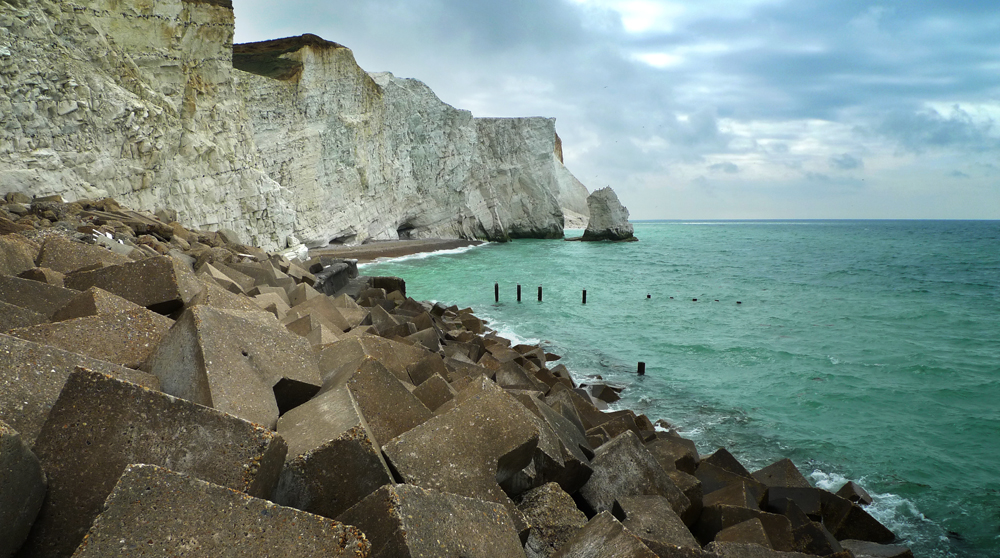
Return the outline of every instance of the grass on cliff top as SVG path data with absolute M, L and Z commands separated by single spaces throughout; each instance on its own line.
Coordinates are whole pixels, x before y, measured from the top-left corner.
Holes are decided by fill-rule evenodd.
M 284 54 L 297 51 L 306 46 L 322 48 L 344 48 L 342 45 L 325 40 L 315 35 L 307 34 L 299 36 L 252 43 L 238 44 L 233 46 L 233 64 L 234 68 L 251 73 L 280 80 L 290 80 L 297 76 L 301 69 L 301 64 L 296 61 L 280 57 Z

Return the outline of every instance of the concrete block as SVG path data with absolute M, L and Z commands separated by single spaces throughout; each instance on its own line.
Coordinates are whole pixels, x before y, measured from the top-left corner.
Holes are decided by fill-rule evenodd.
M 241 557 L 272 556 L 311 558 L 316 556 L 353 557 L 368 555 L 370 544 L 358 528 L 236 492 L 224 487 L 153 465 L 135 464 L 127 467 L 104 504 L 104 508 L 73 557 L 80 558 L 141 555 L 153 558 L 183 556 Z
M 271 293 L 264 293 L 253 297 L 251 300 L 261 308 L 274 315 L 277 319 L 282 320 L 285 318 L 290 308 L 287 303 L 282 300 L 278 295 Z
M 700 460 L 698 453 L 693 441 L 659 432 L 656 439 L 646 444 L 647 449 L 652 453 L 659 463 L 666 469 L 674 468 L 689 474 L 694 475 Z
M 414 389 L 412 393 L 432 412 L 448 401 L 452 400 L 458 392 L 439 374 L 435 374 L 429 378 Z
M 0 418 L 18 431 L 29 446 L 33 445 L 37 436 L 71 372 L 77 367 L 82 367 L 114 376 L 153 389 L 159 389 L 159 381 L 155 376 L 110 363 L 89 358 L 78 354 L 0 334 Z
M 206 306 L 223 310 L 234 310 L 246 312 L 259 312 L 264 310 L 246 296 L 233 293 L 223 288 L 213 281 L 202 276 L 196 278 L 202 290 L 187 302 L 187 307 Z
M 306 336 L 307 340 L 314 349 L 320 349 L 338 342 L 341 340 L 341 336 L 345 334 L 341 331 L 323 324 L 320 324 L 312 329 Z
M 794 541 L 790 520 L 785 516 L 764 512 L 760 510 L 737 506 L 721 505 L 706 505 L 703 509 L 699 518 L 692 528 L 692 532 L 700 542 L 707 543 L 715 539 L 717 533 L 727 528 L 752 519 L 760 519 L 773 549 L 784 551 L 791 551 L 794 547 Z
M 47 482 L 40 462 L 18 432 L 0 420 L 0 557 L 7 558 L 14 555 L 26 538 L 45 498 Z
M 36 557 L 67 556 L 77 546 L 100 511 L 102 504 L 127 466 L 133 463 L 145 463 L 168 467 L 253 496 L 269 496 L 277 481 L 286 451 L 285 442 L 270 430 L 223 413 L 94 372 L 79 370 L 71 374 L 33 447 L 49 479 L 48 495 L 22 552 Z
M 64 287 L 64 280 L 65 276 L 63 273 L 57 272 L 48 268 L 35 267 L 17 274 L 18 277 L 36 281 L 60 287 Z
M 437 354 L 429 354 L 406 367 L 406 371 L 412 384 L 418 386 L 434 375 L 438 375 L 445 379 L 449 376 L 449 372 L 441 356 Z
M 390 372 L 381 363 L 370 357 L 366 357 L 347 381 L 346 388 L 350 390 L 368 426 L 371 433 L 379 444 L 384 444 L 432 418 L 434 414 Z
M 16 276 L 25 271 L 35 268 L 35 261 L 40 249 L 38 244 L 20 235 L 14 234 L 2 234 L 0 238 L 0 274 Z
M 785 458 L 759 470 L 752 473 L 753 478 L 768 487 L 786 487 L 809 488 L 812 486 L 799 471 L 791 460 Z
M 686 473 L 675 469 L 666 469 L 668 474 L 677 486 L 691 502 L 691 509 L 687 518 L 694 521 L 700 515 L 703 504 L 703 495 L 701 483 L 695 476 Z
M 614 514 L 626 528 L 641 540 L 648 547 L 659 555 L 667 553 L 673 547 L 700 549 L 701 546 L 680 517 L 673 509 L 669 501 L 661 496 L 632 496 L 620 498 L 615 505 Z
M 306 315 L 316 315 L 321 317 L 338 330 L 342 332 L 349 330 L 350 326 L 337 307 L 333 306 L 332 302 L 328 297 L 322 296 L 317 296 L 301 302 L 289 309 L 286 314 L 285 321 L 299 318 Z
M 716 534 L 715 540 L 719 542 L 730 542 L 756 544 L 771 549 L 771 545 L 760 519 L 754 518 L 726 528 Z
M 129 309 L 9 330 L 6 334 L 36 343 L 48 345 L 96 359 L 132 368 L 139 368 L 171 328 L 173 321 L 166 317 L 141 307 Z
M 529 412 L 519 403 L 488 379 L 481 378 L 467 389 L 473 393 L 448 412 L 433 418 L 382 445 L 383 452 L 394 469 L 407 484 L 505 504 L 511 503 L 499 485 L 529 465 L 540 436 Z
M 705 550 L 712 556 L 719 558 L 815 558 L 814 556 L 797 552 L 790 552 L 773 550 L 757 544 L 747 543 L 725 542 L 712 542 L 705 546 Z M 826 558 L 853 558 L 849 553 L 844 552 L 827 556 Z
M 823 523 L 837 540 L 854 539 L 883 544 L 893 543 L 896 539 L 894 534 L 869 514 L 861 507 L 848 500 L 824 491 L 822 509 Z
M 51 315 L 51 321 L 55 322 L 84 317 L 138 310 L 142 307 L 97 287 L 91 287 L 77 295 L 61 308 Z
M 741 480 L 712 492 L 704 496 L 703 501 L 705 506 L 718 505 L 723 505 L 743 507 L 756 510 L 761 509 L 761 498 L 764 494 L 759 487 L 746 480 Z
M 574 493 L 588 481 L 592 474 L 590 459 L 595 455 L 585 437 L 575 428 L 573 424 L 542 401 L 536 393 L 528 392 L 511 392 L 526 408 L 536 416 L 536 424 L 540 433 L 539 447 L 533 460 L 538 478 L 536 485 L 546 482 L 557 482 L 567 493 Z M 542 441 L 547 438 L 552 438 L 554 442 L 558 442 L 558 448 L 547 449 L 548 445 Z M 553 456 L 539 455 L 539 449 L 550 455 L 558 450 L 560 455 L 558 459 Z
M 569 394 L 569 401 L 575 408 L 585 430 L 589 430 L 606 422 L 612 418 L 607 414 L 602 412 L 595 406 L 591 400 L 585 398 L 574 390 L 562 384 L 558 384 L 551 387 L 547 397 L 552 397 L 561 393 L 565 393 Z
M 72 241 L 61 235 L 55 235 L 47 238 L 43 243 L 36 259 L 37 266 L 51 269 L 64 274 L 68 274 L 83 268 L 98 264 L 102 267 L 124 264 L 132 261 L 125 255 L 116 253 L 104 247 Z
M 873 500 L 870 494 L 859 485 L 853 481 L 849 481 L 835 493 L 836 495 L 858 504 L 867 506 L 872 504 Z
M 787 507 L 787 502 L 794 502 L 797 508 L 813 519 L 819 519 L 822 515 L 822 504 L 828 492 L 814 487 L 775 487 L 768 489 L 766 507 L 771 512 L 785 514 Z
M 291 307 L 291 302 L 286 291 L 279 287 L 273 287 L 265 285 L 260 285 L 252 287 L 250 290 L 245 291 L 247 294 L 254 297 L 262 295 L 273 294 L 282 299 L 283 302 L 289 307 Z
M 242 292 L 247 293 L 254 288 L 254 282 L 253 278 L 236 270 L 225 264 L 217 261 L 212 264 L 215 268 L 226 276 L 232 281 L 236 283 L 242 290 Z
M 582 528 L 571 537 L 553 554 L 551 558 L 600 558 L 612 556 L 626 558 L 658 558 L 655 554 L 608 512 L 604 511 L 595 516 Z
M 612 510 L 615 500 L 623 497 L 643 495 L 659 495 L 668 499 L 675 512 L 683 518 L 692 504 L 674 484 L 667 473 L 644 447 L 636 435 L 629 431 L 606 443 L 597 450 L 595 456 L 591 461 L 593 473 L 589 480 L 579 491 L 580 496 L 595 513 Z
M 0 332 L 5 332 L 12 329 L 26 327 L 44 323 L 49 321 L 48 317 L 32 310 L 4 302 L 0 302 Z
M 338 521 L 358 527 L 372 543 L 371 558 L 413 558 L 425 556 L 484 558 L 525 556 L 513 522 L 504 506 L 496 503 L 422 488 L 405 484 L 384 486 L 339 516 Z
M 245 290 L 228 276 L 209 263 L 204 263 L 196 272 L 197 275 L 205 277 L 213 281 L 221 287 L 235 294 L 245 294 Z
M 506 389 L 535 390 L 545 394 L 548 390 L 548 386 L 523 369 L 520 365 L 512 361 L 500 364 L 500 368 L 495 372 L 494 377 L 497 384 Z
M 31 310 L 48 317 L 80 293 L 75 290 L 59 287 L 27 279 L 4 275 L 0 275 L 0 301 Z
M 405 282 L 402 278 L 389 276 L 378 276 L 369 278 L 369 283 L 373 289 L 381 289 L 385 291 L 385 293 L 391 293 L 397 290 L 404 298 L 406 295 L 406 289 Z
M 304 404 L 284 414 L 278 421 L 277 431 L 288 443 L 288 455 L 272 500 L 278 503 L 327 517 L 335 518 L 381 486 L 392 482 L 392 476 L 354 398 L 346 388 L 321 394 Z
M 851 552 L 857 558 L 913 558 L 913 553 L 909 548 L 899 545 L 885 545 L 859 540 L 848 539 L 841 541 L 843 548 Z
M 421 347 L 433 353 L 437 353 L 441 349 L 440 338 L 437 332 L 434 328 L 425 328 L 405 337 L 405 338 L 413 344 Z
M 805 524 L 797 527 L 793 527 L 794 550 L 803 553 L 821 556 L 825 556 L 843 551 L 843 547 L 822 523 L 816 522 L 809 522 Z
M 224 310 L 203 306 L 196 306 L 185 310 L 145 363 L 143 369 L 157 376 L 164 392 L 273 428 L 280 413 L 303 403 L 316 393 L 321 385 L 315 359 L 308 341 L 288 331 L 268 313 Z
M 354 337 L 349 337 L 324 349 L 319 355 L 319 369 L 325 388 L 333 389 L 344 386 L 366 357 L 370 357 L 381 363 L 401 381 L 411 383 L 407 370 L 410 365 L 419 361 L 429 354 L 426 350 L 372 335 L 361 335 Z
M 180 309 L 197 294 L 202 290 L 202 286 L 191 272 L 185 269 L 179 262 L 168 256 L 159 256 L 94 270 L 78 272 L 66 277 L 65 283 L 68 288 L 83 290 L 96 286 L 159 313 L 167 315 Z
M 306 283 L 299 283 L 287 293 L 292 307 L 294 307 L 305 302 L 310 299 L 321 296 L 321 294 Z
M 742 483 L 747 483 L 755 487 L 755 492 L 762 497 L 767 488 L 754 479 L 748 473 L 746 476 L 735 474 L 712 463 L 702 459 L 695 472 L 695 476 L 701 481 L 704 493 L 707 495 L 718 490 L 730 485 Z
M 720 448 L 715 452 L 702 458 L 700 463 L 705 463 L 719 468 L 732 474 L 749 479 L 753 477 L 747 470 L 729 451 L 724 448 Z
M 548 557 L 588 522 L 587 517 L 577 507 L 571 496 L 554 483 L 548 483 L 524 493 L 519 497 L 517 507 L 524 515 L 531 526 L 531 530 L 524 549 L 527 558 L 537 558 Z

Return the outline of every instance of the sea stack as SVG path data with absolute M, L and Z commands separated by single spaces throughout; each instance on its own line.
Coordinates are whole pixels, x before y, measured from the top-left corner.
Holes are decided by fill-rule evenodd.
M 585 241 L 611 240 L 618 241 L 632 241 L 637 240 L 634 236 L 633 226 L 628 222 L 629 212 L 620 202 L 616 194 L 610 186 L 591 193 L 586 200 L 590 213 L 590 220 L 582 238 Z

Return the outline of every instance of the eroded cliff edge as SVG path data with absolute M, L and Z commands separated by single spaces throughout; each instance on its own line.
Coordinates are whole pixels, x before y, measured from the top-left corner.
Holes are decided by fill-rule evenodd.
M 234 229 L 248 242 L 275 249 L 302 242 L 313 247 L 335 242 L 358 243 L 370 239 L 455 237 L 497 240 L 521 237 L 561 237 L 564 209 L 585 214 L 587 190 L 563 166 L 554 120 L 545 118 L 480 119 L 443 103 L 422 82 L 363 71 L 348 48 L 310 36 L 237 46 L 233 69 L 233 11 L 226 1 L 42 0 L 29 3 L 1 0 L 0 11 L 0 189 L 36 195 L 61 194 L 67 200 L 111 196 L 140 209 L 177 208 L 183 219 L 205 229 Z

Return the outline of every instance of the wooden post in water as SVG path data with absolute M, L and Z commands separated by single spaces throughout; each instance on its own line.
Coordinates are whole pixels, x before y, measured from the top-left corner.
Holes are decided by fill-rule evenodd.
M 521 302 L 521 286 L 519 283 L 517 286 L 517 302 Z
M 583 290 L 582 295 L 582 303 L 585 304 L 586 304 L 587 300 L 587 291 L 585 290 Z
M 638 366 L 637 373 L 640 377 L 645 375 L 645 362 L 638 362 Z
M 543 290 L 542 286 L 539 286 L 538 289 L 538 301 L 541 302 L 542 302 L 543 296 Z
M 499 303 L 499 284 L 497 283 L 495 283 L 495 302 Z

